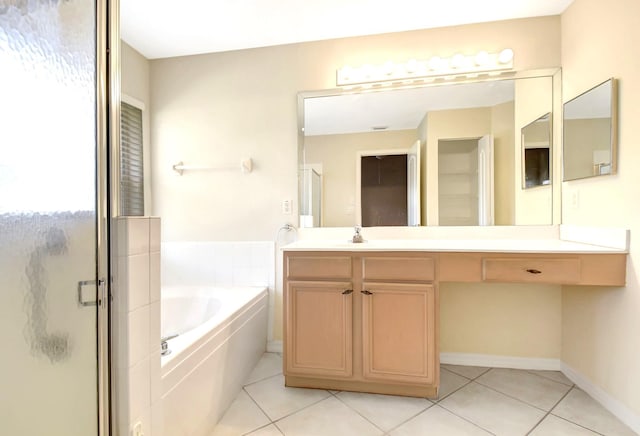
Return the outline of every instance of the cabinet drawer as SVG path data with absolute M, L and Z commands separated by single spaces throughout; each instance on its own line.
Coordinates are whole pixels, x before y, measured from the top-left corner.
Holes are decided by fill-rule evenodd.
M 435 262 L 433 258 L 427 257 L 393 257 L 378 256 L 374 257 L 365 257 L 362 259 L 363 273 L 364 280 L 404 281 L 433 281 L 435 277 Z
M 522 258 L 487 258 L 483 259 L 483 277 L 484 281 L 509 282 L 544 283 L 564 284 L 577 283 L 580 281 L 580 258 Z
M 303 278 L 307 279 L 311 278 L 318 279 L 330 278 L 339 279 L 351 279 L 352 271 L 351 256 L 290 256 L 286 258 L 286 274 L 287 278 Z

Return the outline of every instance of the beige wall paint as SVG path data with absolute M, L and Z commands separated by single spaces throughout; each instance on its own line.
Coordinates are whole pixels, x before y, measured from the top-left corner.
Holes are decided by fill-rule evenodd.
M 150 114 L 151 110 L 149 70 L 150 66 L 149 61 L 125 42 L 121 41 L 121 92 L 124 98 L 129 97 L 136 100 L 144 105 L 143 116 L 143 145 L 145 184 L 144 183 L 145 206 L 145 215 L 151 215 L 153 210 L 151 190 L 153 175 L 151 168 L 151 161 Z
M 553 216 L 553 197 L 552 186 L 543 186 L 526 189 L 522 189 L 523 173 L 522 140 L 521 129 L 545 114 L 552 111 L 552 101 L 547 96 L 552 95 L 553 83 L 551 78 L 545 77 L 516 82 L 515 91 L 515 125 L 518 133 L 514 136 L 516 153 L 514 165 L 515 171 L 515 224 L 519 225 L 552 224 Z
M 323 220 L 325 226 L 334 227 L 349 227 L 357 224 L 355 214 L 356 188 L 356 164 L 358 151 L 385 150 L 393 150 L 398 149 L 406 151 L 414 144 L 417 138 L 417 130 L 402 130 L 396 131 L 370 132 L 366 133 L 312 136 L 305 137 L 305 162 L 311 165 L 322 164 L 323 194 Z
M 508 102 L 492 107 L 492 125 L 491 130 L 494 136 L 494 191 L 495 225 L 512 225 L 515 221 L 514 179 L 515 175 L 514 160 L 516 155 L 514 137 L 515 132 L 514 125 L 514 102 Z
M 609 118 L 599 118 L 595 119 L 577 119 L 564 121 L 564 137 L 566 140 L 564 144 L 565 155 L 569 156 L 564 167 L 564 173 L 571 178 L 578 178 L 587 177 L 593 174 L 593 152 L 597 150 L 609 150 L 608 146 L 610 143 L 610 126 L 611 122 Z M 569 130 L 566 126 L 570 126 Z
M 441 322 L 440 345 L 442 352 L 472 353 L 509 356 L 559 359 L 561 352 L 561 295 L 560 286 L 550 285 L 447 283 L 441 283 L 440 288 L 440 318 Z
M 163 217 L 163 240 L 273 240 L 278 229 L 286 222 L 296 221 L 298 146 L 296 95 L 299 91 L 335 88 L 335 70 L 345 65 L 381 64 L 389 60 L 399 62 L 414 58 L 427 59 L 433 55 L 450 56 L 456 53 L 475 53 L 480 50 L 497 51 L 510 46 L 515 52 L 515 69 L 522 70 L 556 67 L 560 65 L 560 17 L 544 17 L 518 20 L 290 45 L 151 61 L 152 189 L 154 200 L 153 214 Z M 255 171 L 245 176 L 237 172 L 192 172 L 178 177 L 170 168 L 179 161 L 196 165 L 209 165 L 239 162 L 244 157 L 254 158 Z M 545 298 L 545 303 L 534 307 L 507 305 L 504 310 L 515 311 L 513 320 L 541 317 L 558 310 L 557 301 Z M 488 287 L 484 299 L 468 322 L 473 324 L 473 317 L 480 319 L 486 310 L 501 310 L 500 292 Z M 280 268 L 278 266 L 273 339 L 281 339 L 282 315 Z M 514 344 L 504 342 L 501 347 L 486 348 L 486 352 L 510 355 Z M 281 204 L 282 199 L 293 199 L 295 208 L 292 215 L 282 215 Z M 442 318 L 443 331 L 453 331 L 457 328 L 453 318 Z M 472 337 L 467 341 L 468 349 L 483 351 L 483 343 Z M 527 331 L 527 324 L 509 326 L 514 331 Z M 538 357 L 537 350 L 531 350 L 529 356 Z M 454 307 L 442 307 L 448 311 L 456 311 Z
M 632 237 L 627 273 L 627 286 L 623 288 L 592 288 L 563 287 L 562 300 L 562 360 L 629 409 L 638 416 L 640 412 L 640 326 L 638 315 L 640 300 L 639 265 L 640 247 L 633 239 L 640 231 L 640 206 L 638 191 L 640 184 L 640 132 L 637 121 L 640 117 L 640 58 L 635 54 L 640 46 L 640 30 L 638 23 L 640 4 L 637 0 L 576 0 L 562 16 L 563 100 L 567 101 L 610 77 L 619 78 L 619 154 L 617 175 L 567 182 L 563 183 L 563 223 L 630 228 Z M 579 207 L 571 208 L 569 200 L 574 192 L 579 192 Z

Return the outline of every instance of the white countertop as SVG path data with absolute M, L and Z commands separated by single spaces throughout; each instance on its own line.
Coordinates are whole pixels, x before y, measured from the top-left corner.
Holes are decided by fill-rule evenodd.
M 366 240 L 362 243 L 353 243 L 346 239 L 340 240 L 309 239 L 297 241 L 282 247 L 282 251 L 418 251 L 441 252 L 492 252 L 515 253 L 575 253 L 580 254 L 595 253 L 624 253 L 628 251 L 622 249 L 556 239 L 390 239 Z

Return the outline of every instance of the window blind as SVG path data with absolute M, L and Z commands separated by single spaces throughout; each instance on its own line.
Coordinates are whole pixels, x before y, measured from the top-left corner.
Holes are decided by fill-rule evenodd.
M 140 216 L 144 215 L 144 186 L 143 151 L 142 110 L 129 104 L 121 102 L 121 132 L 120 155 L 120 193 L 120 215 L 127 216 Z

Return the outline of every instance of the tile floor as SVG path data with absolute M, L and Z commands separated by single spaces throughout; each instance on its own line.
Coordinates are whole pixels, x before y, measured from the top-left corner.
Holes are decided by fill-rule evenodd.
M 532 371 L 449 365 L 442 365 L 440 395 L 437 400 L 370 394 L 285 387 L 282 372 L 282 359 L 279 354 L 265 353 L 239 394 L 210 436 L 250 435 L 255 436 L 357 436 L 380 435 L 398 436 L 515 435 L 556 435 L 560 436 L 587 435 L 635 435 L 632 431 L 559 372 L 553 371 Z

